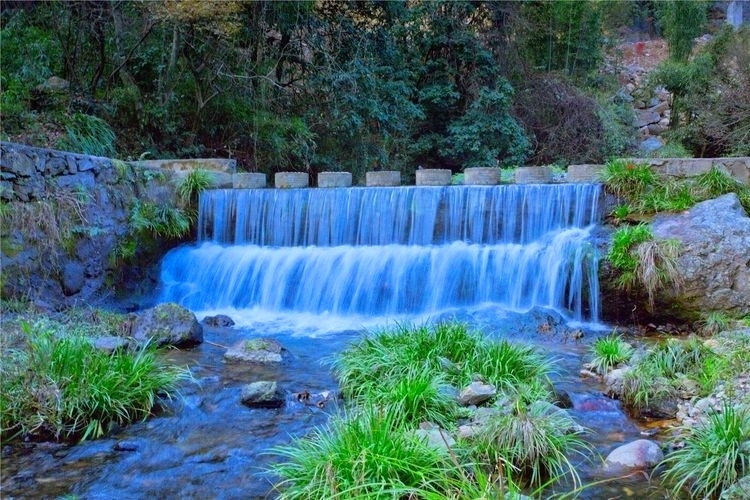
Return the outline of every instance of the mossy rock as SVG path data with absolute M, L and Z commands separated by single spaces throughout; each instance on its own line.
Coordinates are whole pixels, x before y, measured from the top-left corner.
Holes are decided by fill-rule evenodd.
M 180 347 L 189 347 L 203 342 L 203 328 L 193 313 L 187 309 L 175 303 L 165 303 L 131 315 L 133 326 L 131 334 L 139 342 L 149 341 L 159 346 L 170 345 Z
M 267 364 L 281 363 L 289 357 L 289 351 L 285 348 L 276 340 L 268 338 L 243 339 L 230 347 L 224 354 L 224 360 L 231 362 L 241 362 Z

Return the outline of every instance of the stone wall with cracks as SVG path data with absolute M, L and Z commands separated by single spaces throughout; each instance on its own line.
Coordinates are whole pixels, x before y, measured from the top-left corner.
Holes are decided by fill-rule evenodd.
M 115 298 L 115 290 L 133 288 L 136 282 L 154 290 L 159 282 L 153 274 L 160 255 L 153 255 L 153 262 L 140 258 L 128 263 L 118 260 L 118 247 L 131 229 L 130 222 L 133 204 L 146 202 L 174 207 L 178 205 L 177 186 L 184 173 L 157 165 L 132 164 L 116 160 L 2 142 L 0 146 L 0 261 L 2 265 L 0 284 L 3 299 L 27 298 L 46 308 L 56 308 L 74 305 L 84 305 Z

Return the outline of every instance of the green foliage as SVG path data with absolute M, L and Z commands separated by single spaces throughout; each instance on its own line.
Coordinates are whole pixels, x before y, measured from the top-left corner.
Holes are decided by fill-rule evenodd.
M 596 115 L 602 127 L 603 135 L 603 147 L 601 152 L 602 158 L 625 157 L 635 149 L 635 139 L 632 125 L 634 120 L 634 112 L 631 103 L 621 99 L 613 98 L 596 98 Z
M 602 179 L 608 189 L 612 191 L 616 196 L 630 200 L 636 200 L 641 197 L 646 192 L 649 187 L 654 185 L 657 181 L 656 175 L 649 165 L 637 164 L 625 159 L 615 159 L 607 162 L 602 173 Z
M 370 407 L 356 410 L 346 418 L 335 418 L 327 426 L 313 431 L 310 436 L 296 440 L 293 445 L 275 448 L 271 451 L 287 460 L 271 469 L 282 479 L 277 485 L 280 499 L 300 499 L 323 498 L 335 499 L 360 498 L 435 498 L 449 490 L 449 478 L 453 476 L 453 469 L 446 456 L 404 427 L 398 414 Z
M 632 370 L 624 375 L 621 399 L 626 404 L 636 408 L 644 408 L 658 401 L 676 397 L 686 387 L 699 388 L 699 397 L 708 394 L 725 373 L 721 371 L 723 365 L 719 362 L 721 358 L 698 339 L 693 338 L 686 341 L 671 339 L 661 342 L 636 362 Z
M 720 166 L 714 166 L 708 171 L 697 176 L 678 180 L 666 180 L 658 178 L 650 166 L 645 164 L 636 164 L 628 160 L 617 159 L 607 163 L 602 174 L 602 179 L 606 185 L 607 189 L 627 203 L 626 208 L 618 208 L 620 214 L 648 214 L 660 212 L 679 212 L 687 209 L 699 202 L 733 192 L 737 194 L 741 203 L 746 210 L 750 210 L 750 188 L 732 178 Z
M 707 13 L 710 2 L 703 0 L 696 0 L 689 2 L 684 2 L 677 0 L 665 0 L 657 3 L 657 16 L 668 44 L 670 59 L 677 61 L 687 61 L 692 51 L 694 38 L 702 34 L 707 21 Z
M 569 457 L 576 454 L 587 455 L 591 451 L 579 436 L 582 431 L 565 412 L 549 403 L 549 363 L 529 348 L 520 348 L 505 342 L 495 342 L 467 330 L 464 324 L 447 322 L 430 327 L 401 326 L 367 335 L 336 356 L 333 363 L 343 393 L 352 405 L 346 418 L 334 418 L 329 425 L 287 446 L 275 448 L 272 452 L 285 460 L 271 469 L 280 479 L 277 488 L 281 498 L 466 498 L 476 494 L 512 494 L 517 484 L 530 484 L 540 490 L 563 477 L 577 483 L 578 476 Z M 493 408 L 498 413 L 476 439 L 455 446 L 448 431 L 455 428 L 459 413 L 450 386 L 461 387 L 473 380 L 481 380 L 495 385 L 501 392 L 502 402 Z M 425 421 L 439 424 L 445 446 L 432 444 L 414 430 Z
M 678 61 L 668 61 L 656 68 L 649 78 L 653 85 L 662 84 L 674 94 L 670 139 L 686 146 L 691 156 L 710 157 L 750 155 L 750 116 L 748 112 L 750 101 L 750 30 L 746 27 L 734 31 L 730 26 L 725 26 L 716 35 L 693 59 Z
M 474 451 L 479 454 L 492 465 L 493 470 L 500 474 L 513 476 L 518 483 L 539 487 L 550 478 L 559 479 L 565 477 L 576 487 L 580 482 L 576 469 L 570 459 L 571 455 L 587 456 L 591 450 L 582 437 L 582 431 L 575 430 L 576 424 L 566 412 L 539 402 L 528 404 L 517 404 L 513 410 L 490 420 L 488 425 L 482 429 Z
M 175 239 L 180 238 L 186 235 L 190 229 L 190 219 L 179 209 L 166 204 L 159 205 L 149 202 L 143 202 L 139 200 L 134 200 L 131 208 L 129 220 L 129 229 L 132 234 L 141 236 L 148 235 L 154 238 L 162 238 Z
M 84 439 L 102 436 L 112 424 L 124 424 L 149 417 L 158 400 L 158 395 L 170 396 L 177 382 L 187 374 L 182 369 L 162 367 L 158 362 L 153 348 L 148 346 L 140 348 L 134 352 L 117 352 L 110 354 L 96 349 L 88 338 L 73 334 L 59 337 L 49 331 L 27 325 L 23 326 L 27 339 L 27 347 L 8 353 L 0 369 L 0 405 L 2 409 L 0 426 L 3 436 L 27 435 L 41 437 Z
M 114 132 L 104 120 L 95 116 L 80 113 L 76 113 L 67 120 L 66 130 L 67 136 L 60 141 L 59 146 L 62 149 L 79 153 L 98 156 L 111 157 L 115 155 L 115 143 L 116 137 Z
M 189 172 L 179 183 L 177 187 L 177 194 L 184 205 L 189 206 L 189 205 L 196 206 L 200 193 L 212 187 L 214 183 L 213 175 L 210 172 L 203 169 L 194 169 Z
M 448 125 L 448 138 L 446 146 L 440 150 L 441 155 L 451 158 L 466 167 L 494 167 L 500 162 L 503 166 L 523 164 L 530 145 L 523 130 L 508 113 L 512 91 L 510 84 L 504 82 L 495 89 L 481 88 L 477 97 L 465 114 Z
M 745 407 L 735 407 L 726 403 L 721 410 L 710 412 L 705 421 L 689 429 L 686 437 L 680 436 L 680 440 L 684 442 L 684 446 L 669 454 L 661 464 L 666 465 L 665 479 L 675 482 L 671 493 L 677 498 L 686 487 L 692 498 L 718 498 L 722 491 L 750 472 L 750 411 Z
M 341 353 L 334 361 L 334 368 L 343 393 L 360 397 L 365 397 L 373 392 L 381 392 L 381 387 L 393 387 L 403 379 L 415 375 L 415 366 L 429 370 L 437 380 L 458 386 L 466 385 L 478 376 L 483 380 L 499 387 L 508 389 L 532 383 L 538 379 L 545 379 L 550 370 L 549 364 L 530 347 L 511 344 L 505 341 L 491 342 L 475 333 L 470 332 L 464 324 L 442 323 L 431 329 L 425 326 L 417 327 L 400 326 L 392 330 L 381 331 L 367 336 Z M 416 372 L 421 374 L 421 368 Z
M 624 340 L 621 335 L 610 335 L 610 336 L 598 338 L 591 347 L 592 357 L 590 364 L 593 370 L 601 374 L 605 374 L 609 371 L 615 368 L 620 364 L 628 362 L 634 354 L 634 348 Z
M 681 278 L 676 264 L 679 247 L 677 240 L 654 240 L 649 226 L 643 222 L 633 226 L 623 226 L 614 233 L 611 247 L 606 257 L 614 269 L 618 272 L 617 285 L 624 290 L 632 290 L 637 284 L 647 292 L 650 308 L 653 309 L 656 292 L 671 286 L 677 289 L 681 283 Z
M 629 279 L 634 279 L 638 261 L 633 251 L 636 246 L 641 243 L 652 240 L 653 236 L 649 227 L 646 223 L 642 223 L 632 226 L 623 226 L 616 231 L 612 238 L 612 245 L 607 255 L 607 259 L 614 268 L 624 274 L 629 274 Z
M 582 1 L 572 2 L 549 0 L 524 3 L 520 11 L 529 25 L 523 35 L 522 46 L 525 53 L 536 69 L 547 71 L 562 70 L 569 74 L 583 74 L 596 68 L 602 56 L 601 12 L 599 3 L 591 1 Z

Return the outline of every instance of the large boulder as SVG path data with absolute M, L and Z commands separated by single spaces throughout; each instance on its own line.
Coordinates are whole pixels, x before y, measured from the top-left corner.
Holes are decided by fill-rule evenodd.
M 671 316 L 690 321 L 700 318 L 701 311 L 721 311 L 733 316 L 742 316 L 750 314 L 750 218 L 741 205 L 736 194 L 732 193 L 697 204 L 693 208 L 678 214 L 660 214 L 652 222 L 652 232 L 656 238 L 680 240 L 678 267 L 684 283 L 677 292 L 669 290 L 661 293 L 657 299 L 666 309 Z
M 150 341 L 158 346 L 170 345 L 180 347 L 189 347 L 203 342 L 203 328 L 193 313 L 187 309 L 175 303 L 163 303 L 149 309 L 131 315 L 132 327 L 131 336 L 140 342 Z

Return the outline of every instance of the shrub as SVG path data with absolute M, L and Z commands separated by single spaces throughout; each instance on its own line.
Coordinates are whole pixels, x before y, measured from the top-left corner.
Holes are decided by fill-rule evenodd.
M 605 138 L 605 130 L 597 114 L 598 110 L 596 101 L 562 79 L 551 75 L 529 76 L 524 82 L 523 88 L 515 94 L 513 113 L 526 130 L 534 148 L 529 157 L 529 165 L 548 165 L 562 160 L 565 164 L 584 163 L 601 163 L 604 159 L 603 153 L 608 147 Z
M 737 408 L 727 404 L 719 411 L 713 411 L 708 415 L 707 420 L 689 430 L 687 437 L 680 436 L 680 440 L 684 440 L 684 447 L 675 451 L 666 457 L 662 464 L 666 466 L 665 479 L 675 481 L 672 491 L 675 497 L 679 496 L 684 487 L 688 487 L 691 498 L 717 498 L 722 491 L 750 472 L 750 411 L 744 407 Z
M 2 408 L 0 427 L 3 436 L 28 435 L 42 437 L 84 439 L 102 436 L 112 424 L 123 424 L 146 418 L 150 415 L 160 396 L 171 397 L 179 380 L 187 376 L 187 372 L 178 368 L 161 366 L 157 360 L 154 348 L 150 346 L 141 347 L 134 352 L 120 351 L 110 354 L 95 348 L 87 337 L 76 335 L 58 337 L 49 330 L 34 328 L 25 323 L 24 328 L 27 339 L 27 348 L 14 351 L 7 355 L 0 367 L 0 401 Z
M 612 369 L 616 368 L 620 364 L 629 361 L 635 351 L 632 346 L 622 339 L 622 335 L 610 335 L 610 336 L 598 338 L 594 343 L 592 347 L 593 356 L 590 364 L 593 370 L 601 374 L 605 374 Z

